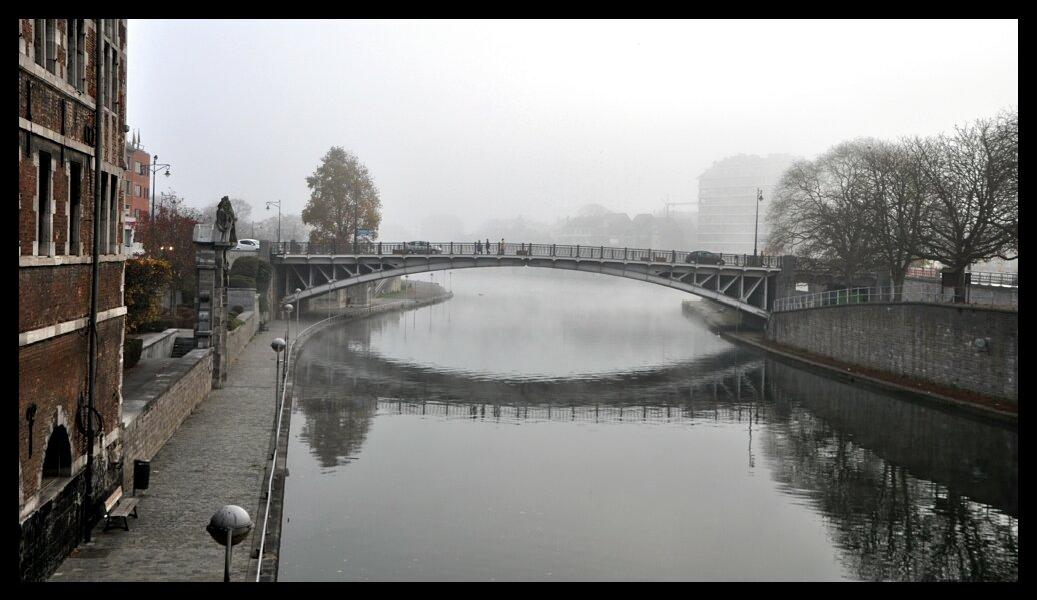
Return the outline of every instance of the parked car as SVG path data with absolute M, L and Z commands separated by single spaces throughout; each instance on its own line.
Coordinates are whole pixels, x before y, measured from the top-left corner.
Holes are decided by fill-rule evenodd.
M 725 265 L 725 263 L 721 255 L 716 253 L 701 250 L 699 251 L 689 252 L 685 259 L 685 263 Z
M 254 251 L 258 252 L 260 249 L 260 244 L 259 240 L 253 239 L 239 239 L 234 249 L 240 251 Z
M 426 241 L 413 241 L 405 243 L 406 254 L 442 254 L 443 252 L 441 248 Z

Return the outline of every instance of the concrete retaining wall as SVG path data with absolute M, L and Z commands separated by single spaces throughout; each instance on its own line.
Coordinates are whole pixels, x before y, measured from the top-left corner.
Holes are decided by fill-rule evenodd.
M 767 324 L 766 339 L 772 342 L 852 364 L 993 396 L 1018 401 L 1018 312 L 963 306 L 905 303 L 888 305 L 846 305 L 774 313 Z M 983 348 L 976 344 L 977 339 L 988 341 Z
M 242 306 L 245 311 L 257 311 L 258 297 L 255 288 L 227 288 L 227 296 L 228 300 L 227 305 L 228 309 L 238 305 Z
M 124 493 L 130 493 L 133 485 L 133 459 L 150 460 L 165 444 L 185 419 L 208 394 L 212 385 L 212 349 L 195 349 L 179 359 L 184 367 L 182 373 L 177 377 L 164 382 L 156 381 L 155 385 L 165 389 L 156 389 L 156 394 L 125 427 L 122 433 L 124 464 L 123 483 Z
M 144 338 L 143 347 L 140 360 L 144 360 L 170 357 L 174 343 L 178 336 L 191 337 L 194 333 L 190 330 L 171 328 L 159 333 L 126 336 L 131 337 Z
M 227 339 L 227 353 L 229 361 L 228 364 L 232 364 L 240 355 L 245 347 L 254 335 L 258 328 L 258 317 L 256 312 L 252 311 L 247 311 L 239 314 L 238 319 L 245 322 L 236 329 L 228 332 Z

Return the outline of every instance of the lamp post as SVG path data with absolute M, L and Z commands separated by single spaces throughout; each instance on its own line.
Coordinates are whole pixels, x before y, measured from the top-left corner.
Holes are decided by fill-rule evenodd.
M 281 239 L 281 200 L 275 201 L 266 201 L 266 210 L 270 210 L 271 205 L 276 205 L 278 209 L 278 220 L 277 237 L 278 247 L 280 247 Z
M 762 190 L 758 187 L 757 192 L 756 219 L 754 227 L 754 251 L 753 253 L 754 259 L 757 255 L 757 246 L 758 226 L 758 222 L 759 206 L 763 198 L 762 194 Z
M 297 323 L 297 330 L 301 330 L 299 328 L 299 322 L 301 311 L 301 299 L 298 301 L 299 305 L 299 310 L 296 311 Z M 299 287 L 295 289 L 295 294 L 298 295 L 302 291 Z
M 294 308 L 292 304 L 286 304 L 282 307 L 286 315 L 286 333 L 285 338 L 286 344 L 290 339 L 289 335 L 290 321 L 290 316 L 293 309 Z
M 153 161 L 149 168 L 151 172 L 151 190 L 152 194 L 151 205 L 151 209 L 149 213 L 149 223 L 153 222 L 153 219 L 155 207 L 155 174 L 160 170 L 164 168 L 166 177 L 170 177 L 170 164 L 158 163 L 158 156 L 157 154 L 153 156 Z
M 275 395 L 274 397 L 275 401 L 274 406 L 276 411 L 280 394 L 280 353 L 286 348 L 286 343 L 284 339 L 280 338 L 275 338 L 271 343 L 271 347 L 275 352 L 276 355 L 274 389 Z
M 206 529 L 214 540 L 225 547 L 225 559 L 224 582 L 230 582 L 230 570 L 232 551 L 233 546 L 243 541 L 248 535 L 252 528 L 252 523 L 247 511 L 237 505 L 224 505 L 212 517 Z

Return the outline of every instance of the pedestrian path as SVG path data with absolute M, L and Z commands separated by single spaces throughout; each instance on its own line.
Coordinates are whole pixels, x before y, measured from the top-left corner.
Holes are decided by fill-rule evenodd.
M 269 342 L 284 335 L 284 321 L 269 322 L 269 330 L 257 333 L 230 367 L 224 388 L 211 391 L 152 460 L 149 490 L 139 493 L 138 519 L 129 518 L 129 532 L 117 528 L 105 532 L 103 520 L 95 527 L 90 544 L 81 544 L 59 567 L 49 581 L 223 581 L 224 551 L 204 530 L 211 516 L 224 504 L 237 504 L 248 511 L 254 522 L 274 416 L 275 355 Z M 252 535 L 234 548 L 231 581 L 245 581 Z

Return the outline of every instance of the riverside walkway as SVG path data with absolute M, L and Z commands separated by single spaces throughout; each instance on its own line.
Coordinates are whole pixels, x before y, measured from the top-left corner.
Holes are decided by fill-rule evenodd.
M 105 532 L 103 518 L 93 530 L 90 544 L 80 544 L 48 580 L 54 581 L 222 581 L 224 549 L 211 539 L 205 528 L 211 516 L 224 504 L 236 504 L 246 509 L 254 521 L 273 423 L 275 356 L 269 345 L 273 339 L 284 335 L 284 320 L 269 322 L 267 331 L 258 331 L 229 369 L 224 388 L 212 390 L 152 460 L 149 490 L 139 492 L 138 519 L 129 518 L 129 532 L 116 527 Z M 231 577 L 233 582 L 245 580 L 251 536 L 235 548 Z M 297 327 L 293 319 L 292 336 Z
M 139 492 L 138 519 L 129 518 L 129 532 L 117 527 L 104 532 L 103 518 L 94 529 L 89 544 L 81 544 L 63 562 L 48 581 L 140 581 L 159 582 L 188 581 L 223 581 L 224 548 L 213 541 L 205 529 L 212 515 L 223 505 L 234 504 L 247 510 L 253 522 L 253 531 L 234 550 L 230 581 L 247 581 L 250 548 L 261 527 L 262 515 L 256 514 L 262 493 L 274 418 L 274 381 L 275 355 L 269 343 L 285 334 L 285 320 L 269 321 L 266 331 L 258 331 L 230 367 L 223 389 L 213 389 L 152 459 L 149 490 Z M 311 318 L 291 319 L 290 332 L 292 337 L 307 326 L 326 317 L 318 313 Z M 336 314 L 362 314 L 369 311 L 364 307 L 336 310 Z M 400 298 L 375 298 L 372 305 L 400 302 Z M 424 299 L 430 292 L 420 287 L 411 299 Z

